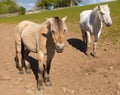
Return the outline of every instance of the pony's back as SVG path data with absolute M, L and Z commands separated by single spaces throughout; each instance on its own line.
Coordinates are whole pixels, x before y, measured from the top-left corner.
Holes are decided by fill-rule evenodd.
M 89 30 L 89 26 L 88 28 L 90 20 L 90 16 L 92 12 L 92 10 L 86 10 L 80 13 L 80 25 L 81 29 L 86 31 Z
M 28 26 L 34 24 L 33 22 L 25 20 L 25 21 L 20 22 L 16 27 L 15 30 L 16 28 L 16 32 L 21 32 Z
M 93 10 L 86 10 L 80 13 L 80 24 L 81 24 L 87 20 L 88 18 L 89 20 L 90 15 L 92 11 Z

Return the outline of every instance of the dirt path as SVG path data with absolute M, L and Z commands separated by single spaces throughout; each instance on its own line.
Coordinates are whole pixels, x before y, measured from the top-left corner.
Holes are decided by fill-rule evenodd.
M 63 53 L 64 54 L 56 54 L 52 62 L 51 74 L 51 78 L 53 86 L 52 87 L 48 87 L 44 86 L 45 90 L 41 91 L 41 92 L 37 90 L 36 83 L 36 81 L 33 73 L 31 74 L 26 74 L 20 75 L 19 76 L 18 71 L 15 67 L 14 56 L 15 56 L 14 41 L 13 35 L 14 29 L 14 25 L 0 25 L 0 95 L 120 95 L 120 44 L 112 45 L 110 41 L 105 41 L 103 44 L 101 40 L 99 42 L 98 51 L 99 57 L 97 58 L 89 57 L 84 54 L 81 45 L 82 45 L 81 36 L 82 35 L 70 32 L 69 32 L 65 35 L 67 36 L 66 47 Z M 31 54 L 32 58 L 33 57 L 37 56 L 35 54 Z

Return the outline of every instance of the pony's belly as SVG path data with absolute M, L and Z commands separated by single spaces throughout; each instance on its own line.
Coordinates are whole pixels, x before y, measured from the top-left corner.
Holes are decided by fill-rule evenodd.
M 36 54 L 37 50 L 35 47 L 26 46 L 25 47 L 32 52 L 35 52 Z
M 26 48 L 33 52 L 37 52 L 36 43 L 36 41 L 31 37 L 25 37 L 21 40 L 23 40 L 23 44 L 24 44 Z
M 37 52 L 37 51 L 36 47 L 30 44 L 26 45 L 25 43 L 25 47 L 32 52 Z

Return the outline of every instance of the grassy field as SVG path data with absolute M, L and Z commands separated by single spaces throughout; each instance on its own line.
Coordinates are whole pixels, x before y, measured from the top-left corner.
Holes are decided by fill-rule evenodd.
M 45 19 L 46 18 L 56 16 L 62 17 L 64 16 L 68 16 L 67 23 L 69 30 L 70 31 L 74 32 L 78 32 L 80 31 L 79 26 L 79 15 L 81 11 L 89 9 L 93 9 L 96 5 L 87 5 L 89 6 L 84 6 L 76 7 L 68 8 L 53 10 L 46 11 L 39 13 L 26 15 L 13 17 L 4 18 L 0 18 L 0 23 L 15 24 L 16 24 L 21 21 L 24 20 L 29 20 L 39 23 L 43 22 Z M 109 28 L 105 27 L 104 25 L 103 30 L 104 31 L 108 31 L 103 33 L 102 32 L 102 37 L 104 38 L 108 37 L 114 39 L 113 42 L 113 43 L 117 42 L 116 40 L 118 39 L 115 39 L 120 37 L 120 0 L 112 2 L 110 2 L 108 3 L 111 10 L 111 16 L 113 23 L 111 27 Z

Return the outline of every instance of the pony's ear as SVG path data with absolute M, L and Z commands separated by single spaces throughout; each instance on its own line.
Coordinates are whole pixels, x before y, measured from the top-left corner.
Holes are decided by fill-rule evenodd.
M 46 19 L 51 25 L 52 21 L 51 18 L 46 18 Z
M 108 4 L 105 5 L 108 7 Z
M 66 16 L 62 18 L 62 21 L 65 22 L 67 18 L 67 16 Z
M 98 5 L 98 9 L 100 10 L 100 5 Z
M 49 18 L 45 17 L 45 21 L 46 20 Z

